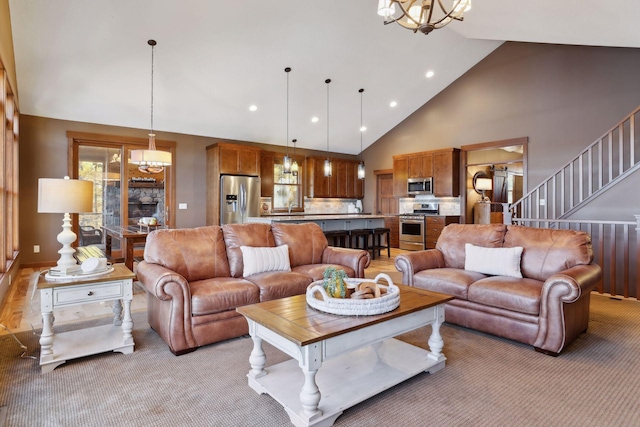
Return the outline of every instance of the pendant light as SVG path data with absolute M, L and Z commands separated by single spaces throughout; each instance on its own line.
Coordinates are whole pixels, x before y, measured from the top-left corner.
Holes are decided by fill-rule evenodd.
M 327 158 L 324 163 L 324 176 L 329 178 L 332 174 L 332 166 L 331 161 L 328 156 L 329 154 L 329 84 L 331 81 L 330 79 L 326 79 L 325 82 L 327 85 L 327 119 L 326 117 L 327 125 Z
M 292 141 L 293 147 L 293 160 L 291 166 L 291 171 L 294 176 L 297 176 L 299 171 L 299 166 L 295 156 L 296 156 L 296 145 L 297 139 L 293 139 Z
M 366 129 L 363 125 L 363 94 L 364 90 L 362 87 L 359 91 L 361 100 L 360 104 L 360 142 L 361 148 L 360 155 L 361 157 L 363 149 L 362 138 L 363 138 L 362 134 Z M 357 177 L 362 180 L 365 179 L 365 165 L 363 160 L 361 159 L 357 169 Z
M 286 73 L 287 78 L 286 89 L 287 87 L 286 96 L 286 153 L 283 160 L 284 166 L 284 170 L 283 172 L 287 174 L 292 172 L 292 162 L 291 157 L 288 156 L 289 129 L 289 73 L 292 69 L 290 67 L 286 67 L 284 70 L 287 74 Z
M 139 169 L 144 172 L 153 173 L 158 173 L 162 171 L 164 166 L 171 166 L 171 153 L 166 151 L 160 151 L 156 149 L 155 139 L 155 135 L 153 131 L 153 102 L 154 52 L 154 48 L 157 44 L 155 40 L 148 40 L 148 43 L 151 47 L 151 116 L 149 138 L 149 145 L 148 150 L 131 150 L 131 163 L 139 165 Z

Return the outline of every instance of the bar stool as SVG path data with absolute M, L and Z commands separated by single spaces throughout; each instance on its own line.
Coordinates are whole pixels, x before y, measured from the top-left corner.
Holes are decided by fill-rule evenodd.
M 372 250 L 369 245 L 369 236 L 372 235 L 373 229 L 354 229 L 349 231 L 350 235 L 350 248 L 363 249 L 367 251 L 371 251 Z M 372 254 L 374 260 L 376 255 Z
M 390 259 L 390 228 L 381 227 L 373 229 L 373 242 L 374 260 L 376 251 L 379 257 L 381 249 L 387 249 L 387 255 Z M 383 236 L 385 236 L 384 240 L 386 245 L 382 245 Z
M 333 230 L 329 231 L 325 231 L 324 234 L 330 246 L 335 246 L 339 247 L 348 248 L 350 241 L 349 231 L 345 230 Z

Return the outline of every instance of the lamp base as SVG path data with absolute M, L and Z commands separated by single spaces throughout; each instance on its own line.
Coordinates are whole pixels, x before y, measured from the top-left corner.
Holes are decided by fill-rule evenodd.
M 57 252 L 61 255 L 57 263 L 57 267 L 61 269 L 77 266 L 77 262 L 73 255 L 77 251 L 70 245 L 76 241 L 77 236 L 71 229 L 71 218 L 69 213 L 65 213 L 63 220 L 62 231 L 57 235 L 57 239 L 60 244 L 62 244 L 62 248 Z

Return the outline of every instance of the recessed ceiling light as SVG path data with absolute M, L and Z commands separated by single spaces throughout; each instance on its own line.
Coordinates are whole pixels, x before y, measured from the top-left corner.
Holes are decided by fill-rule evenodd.
M 397 102 L 395 101 L 391 101 L 390 104 L 389 104 L 391 108 L 393 108 L 397 106 Z
M 317 117 L 312 117 L 311 120 L 311 122 L 315 123 L 319 121 L 319 118 Z
M 249 108 L 250 111 L 255 111 L 257 110 L 257 106 L 255 105 L 251 105 Z
M 362 126 L 360 129 L 361 132 L 363 132 L 367 130 L 366 126 Z
M 429 78 L 430 78 L 434 76 L 434 72 L 430 70 L 428 72 L 427 70 L 426 77 Z

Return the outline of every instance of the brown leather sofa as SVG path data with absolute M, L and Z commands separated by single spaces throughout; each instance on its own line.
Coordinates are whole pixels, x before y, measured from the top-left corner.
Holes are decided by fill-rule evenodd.
M 538 351 L 556 356 L 579 335 L 587 330 L 589 313 L 590 293 L 600 282 L 602 275 L 601 268 L 593 262 L 593 253 L 590 236 L 582 231 L 544 229 L 502 224 L 474 225 L 468 224 L 451 224 L 444 228 L 434 249 L 399 255 L 395 260 L 395 267 L 403 274 L 403 284 L 452 295 L 456 298 L 446 304 L 445 317 L 447 322 L 478 330 L 531 345 Z M 523 247 L 520 265 L 522 278 L 491 275 L 465 270 L 465 243 L 491 248 L 506 248 Z
M 246 319 L 234 310 L 240 306 L 304 293 L 312 281 L 321 279 L 326 268 L 332 266 L 345 270 L 349 277 L 364 277 L 364 271 L 371 261 L 368 251 L 330 247 L 320 227 L 316 223 L 294 224 L 275 224 L 234 224 L 186 229 L 172 229 L 156 230 L 149 234 L 145 247 L 144 260 L 137 266 L 137 275 L 147 292 L 149 325 L 165 340 L 173 354 L 180 355 L 192 351 L 204 345 L 248 334 Z M 269 271 L 243 277 L 243 256 L 240 246 L 265 247 L 279 246 L 288 244 L 291 271 Z

